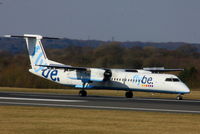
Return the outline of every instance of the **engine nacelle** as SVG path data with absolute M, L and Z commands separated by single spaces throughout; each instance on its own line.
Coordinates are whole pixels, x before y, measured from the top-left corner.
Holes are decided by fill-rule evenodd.
M 103 81 L 104 81 L 104 76 L 105 70 L 103 69 L 99 69 L 93 68 L 91 69 L 90 70 L 90 78 L 88 78 L 92 81 L 100 81 L 98 82 Z
M 112 75 L 112 74 L 111 70 L 105 70 L 104 75 L 104 81 L 107 81 L 111 79 Z
M 91 73 L 90 77 L 90 80 L 93 81 L 107 81 L 111 79 L 112 75 L 112 74 L 111 70 L 97 69 L 90 69 L 90 75 Z
M 112 74 L 111 70 L 107 70 L 95 68 L 91 68 L 86 71 L 77 71 L 69 72 L 71 73 L 67 76 L 72 79 L 81 80 L 85 82 L 89 82 L 93 81 L 98 82 L 107 81 L 111 79 L 112 75 Z

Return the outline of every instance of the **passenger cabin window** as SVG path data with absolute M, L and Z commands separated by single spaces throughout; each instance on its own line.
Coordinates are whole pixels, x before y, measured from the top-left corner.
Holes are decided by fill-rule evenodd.
M 180 80 L 176 78 L 166 78 L 166 80 L 164 81 L 171 82 L 180 82 Z

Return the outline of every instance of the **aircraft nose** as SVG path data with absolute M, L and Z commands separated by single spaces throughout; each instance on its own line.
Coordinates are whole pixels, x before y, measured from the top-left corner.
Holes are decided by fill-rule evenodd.
M 182 89 L 184 92 L 185 93 L 190 93 L 190 89 L 184 84 L 183 83 Z

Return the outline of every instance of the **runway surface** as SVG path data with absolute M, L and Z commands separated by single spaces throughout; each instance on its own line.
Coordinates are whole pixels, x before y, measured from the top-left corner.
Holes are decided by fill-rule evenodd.
M 45 93 L 34 93 L 14 92 L 0 92 L 0 105 L 12 105 L 33 106 L 38 106 L 55 107 L 59 107 L 84 108 L 97 109 L 118 110 L 124 110 L 145 111 L 165 112 L 186 113 L 191 113 L 200 114 L 200 100 L 178 100 L 168 99 L 146 98 L 138 98 L 140 97 L 134 98 L 117 97 L 105 96 L 94 96 L 80 97 L 77 95 L 65 95 L 61 94 Z

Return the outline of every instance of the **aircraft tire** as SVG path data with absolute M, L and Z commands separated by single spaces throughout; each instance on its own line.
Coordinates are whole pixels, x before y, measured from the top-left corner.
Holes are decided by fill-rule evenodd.
M 79 96 L 83 97 L 87 96 L 87 91 L 84 90 L 80 90 L 79 92 Z
M 133 96 L 133 92 L 131 91 L 127 91 L 125 94 L 126 98 L 132 98 Z
M 178 100 L 182 100 L 183 98 L 183 96 L 179 95 L 175 98 Z

